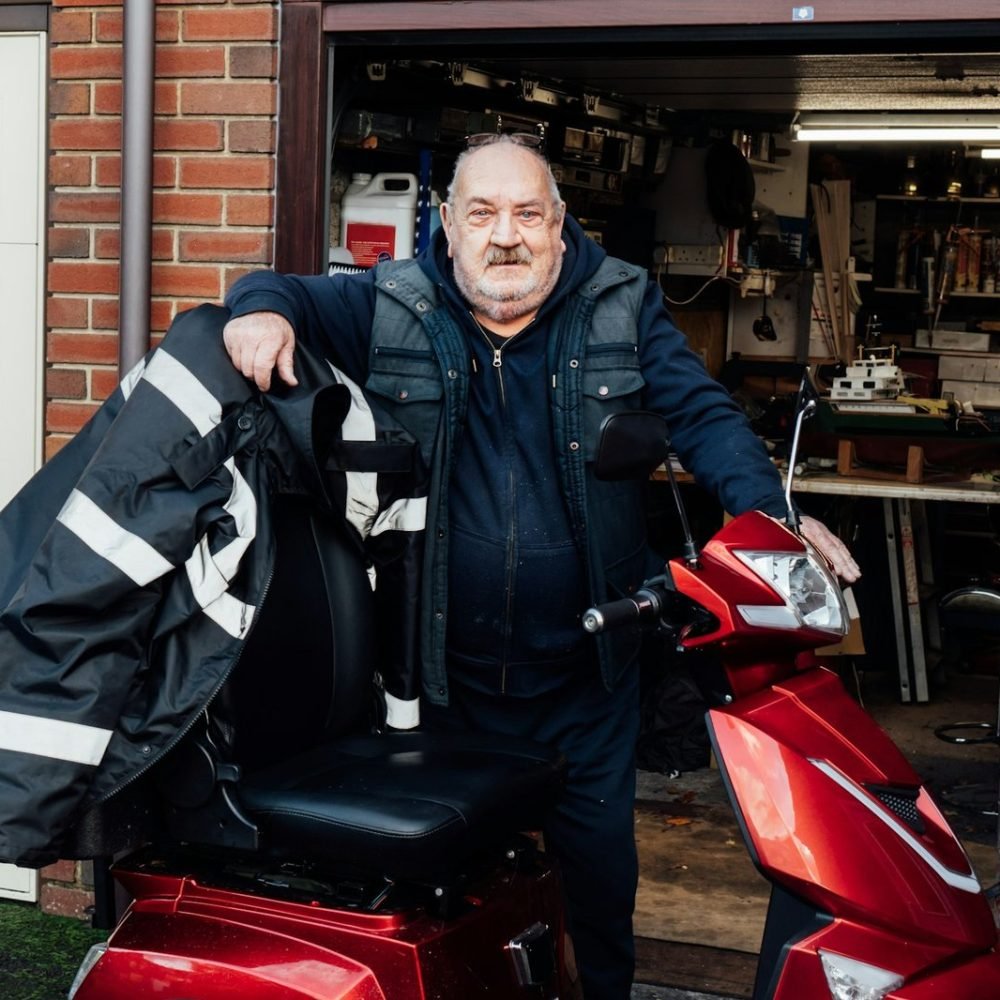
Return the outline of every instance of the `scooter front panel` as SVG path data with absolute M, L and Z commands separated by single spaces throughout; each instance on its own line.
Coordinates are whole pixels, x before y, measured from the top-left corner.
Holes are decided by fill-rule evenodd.
M 881 928 L 896 928 L 912 941 L 943 942 L 956 949 L 988 949 L 996 937 L 990 911 L 959 842 L 929 799 L 914 788 L 921 832 L 913 829 L 873 792 L 899 773 L 893 762 L 899 751 L 890 743 L 889 766 L 883 767 L 878 748 L 884 735 L 860 708 L 855 715 L 845 704 L 833 705 L 832 716 L 848 731 L 835 733 L 824 721 L 824 710 L 839 699 L 850 700 L 839 684 L 830 685 L 828 676 L 815 683 L 799 677 L 780 687 L 709 713 L 710 728 L 729 791 L 756 864 L 766 876 L 833 916 Z

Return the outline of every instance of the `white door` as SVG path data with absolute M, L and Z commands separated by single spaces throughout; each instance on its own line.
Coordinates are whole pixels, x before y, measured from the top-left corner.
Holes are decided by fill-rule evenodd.
M 43 352 L 45 137 L 45 33 L 0 33 L 0 362 L 3 378 L 0 387 L 0 506 L 4 505 L 40 465 L 43 433 Z M 38 872 L 0 863 L 0 896 L 34 902 L 38 896 Z
M 4 505 L 40 465 L 43 439 L 44 249 L 46 34 L 37 32 L 0 34 L 0 355 L 4 375 L 0 389 L 0 506 Z

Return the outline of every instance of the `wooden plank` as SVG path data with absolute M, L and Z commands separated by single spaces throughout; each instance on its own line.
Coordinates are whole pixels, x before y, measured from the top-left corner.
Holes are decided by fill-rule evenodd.
M 844 340 L 842 334 L 841 319 L 833 277 L 838 268 L 833 261 L 836 256 L 835 238 L 831 228 L 830 196 L 822 184 L 810 184 L 810 190 L 820 243 L 824 283 L 823 287 L 826 300 L 826 309 L 837 357 L 846 363 L 850 362 L 844 355 Z
M 905 703 L 912 702 L 912 697 L 907 648 L 907 637 L 903 613 L 903 598 L 900 581 L 899 559 L 894 509 L 896 503 L 906 502 L 883 498 L 883 513 L 885 525 L 891 600 L 896 641 L 897 663 L 900 691 L 900 700 Z
M 923 483 L 924 465 L 924 449 L 918 445 L 908 445 L 905 472 L 874 468 L 866 466 L 862 469 L 857 464 L 855 444 L 851 439 L 842 439 L 838 441 L 837 462 L 837 471 L 839 476 L 851 476 L 856 474 L 868 478 L 882 480 L 901 481 L 911 484 L 919 484 Z
M 752 994 L 758 956 L 742 952 L 648 938 L 636 937 L 636 967 L 635 982 L 640 983 L 718 994 L 728 997 L 749 998 Z
M 899 519 L 899 540 L 902 557 L 904 593 L 906 598 L 911 669 L 914 682 L 915 700 L 919 703 L 927 703 L 929 696 L 926 668 L 923 628 L 911 511 L 911 500 L 897 500 Z

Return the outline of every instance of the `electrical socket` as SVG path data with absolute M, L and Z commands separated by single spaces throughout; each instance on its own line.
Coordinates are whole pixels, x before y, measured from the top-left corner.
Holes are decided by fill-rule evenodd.
M 710 244 L 708 245 L 667 245 L 667 264 L 678 264 L 695 265 L 716 268 L 722 264 L 724 247 L 718 244 Z

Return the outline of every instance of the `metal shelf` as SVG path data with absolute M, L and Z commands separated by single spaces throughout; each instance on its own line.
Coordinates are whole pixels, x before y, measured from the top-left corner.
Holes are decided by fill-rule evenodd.
M 978 298 L 988 300 L 996 300 L 1000 299 L 1000 293 L 995 293 L 973 292 L 957 290 L 952 289 L 949 294 L 949 297 L 954 298 L 958 297 L 967 298 Z M 875 286 L 874 291 L 880 293 L 902 295 L 911 295 L 916 296 L 920 294 L 920 290 L 907 288 L 898 288 L 891 286 Z
M 991 358 L 999 356 L 998 352 L 986 351 L 963 350 L 952 348 L 935 348 L 912 345 L 914 346 L 899 347 L 899 353 L 914 353 L 929 354 L 937 356 L 944 356 L 968 358 L 979 357 Z
M 995 205 L 1000 207 L 1000 198 L 976 197 L 964 197 L 956 198 L 919 196 L 895 194 L 876 194 L 876 201 L 891 201 L 940 205 L 953 205 L 972 204 Z

